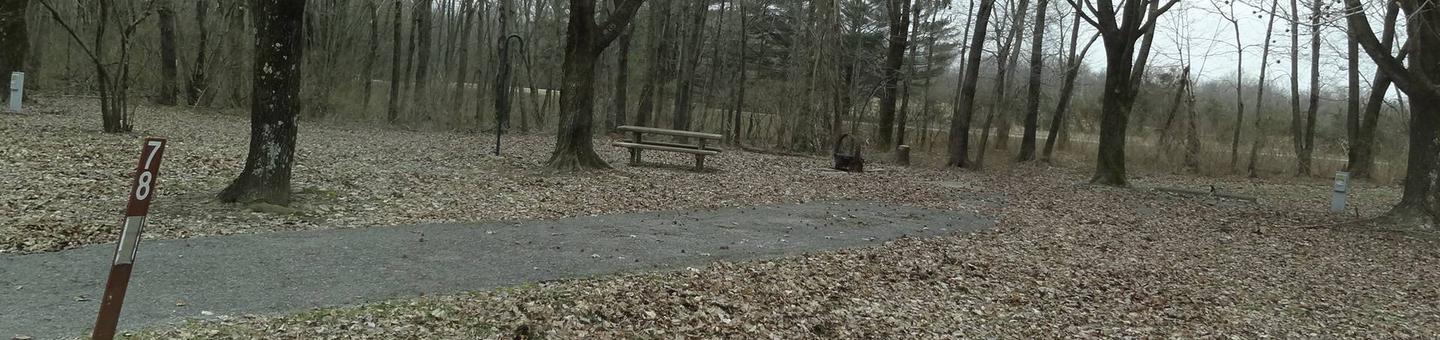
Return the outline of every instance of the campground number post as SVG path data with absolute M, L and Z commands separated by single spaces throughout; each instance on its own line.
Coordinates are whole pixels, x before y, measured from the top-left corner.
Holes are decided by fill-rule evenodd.
M 129 195 L 122 226 L 121 235 L 116 247 L 100 307 L 92 334 L 93 339 L 113 339 L 133 266 L 140 237 L 155 190 L 159 168 L 167 139 L 150 137 L 144 140 Z

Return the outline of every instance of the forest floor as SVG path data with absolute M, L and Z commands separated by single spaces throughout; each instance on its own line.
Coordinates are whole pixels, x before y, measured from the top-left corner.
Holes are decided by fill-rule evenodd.
M 134 135 L 99 134 L 97 116 L 84 100 L 54 100 L 27 114 L 0 118 L 0 176 L 23 179 L 5 182 L 0 217 L 0 250 L 13 253 L 43 252 L 112 241 L 129 170 L 142 134 L 171 138 L 146 238 L 184 238 L 208 235 L 422 223 L 546 219 L 576 216 L 841 200 L 873 201 L 949 210 L 973 210 L 1000 223 L 995 230 L 972 235 L 898 240 L 871 247 L 762 261 L 724 262 L 689 271 L 637 273 L 550 282 L 463 294 L 404 299 L 285 315 L 250 315 L 141 332 L 140 336 L 159 338 L 509 338 L 524 334 L 563 338 L 775 337 L 779 338 L 1174 337 L 1440 337 L 1440 245 L 1434 237 L 1381 231 L 1342 222 L 1379 214 L 1397 199 L 1396 187 L 1359 184 L 1352 195 L 1353 213 L 1328 214 L 1329 182 L 1318 179 L 1201 178 L 1132 169 L 1133 188 L 1119 189 L 1084 184 L 1089 169 L 1026 164 L 975 172 L 878 165 L 879 172 L 847 175 L 824 171 L 829 159 L 770 155 L 730 150 L 708 162 L 716 172 L 681 171 L 688 158 L 647 154 L 647 158 L 680 167 L 625 167 L 623 151 L 597 141 L 598 150 L 617 170 L 558 175 L 542 169 L 553 136 L 506 137 L 503 157 L 489 156 L 491 136 L 449 132 L 394 131 L 362 126 L 302 125 L 295 177 L 298 203 L 294 210 L 221 204 L 211 198 L 242 165 L 247 127 L 243 116 L 142 107 Z M 1258 198 L 1256 202 L 1155 191 L 1160 187 L 1223 191 Z

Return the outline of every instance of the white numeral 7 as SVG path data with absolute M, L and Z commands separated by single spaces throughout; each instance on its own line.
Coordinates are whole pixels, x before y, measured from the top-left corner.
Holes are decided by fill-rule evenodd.
M 143 169 L 149 169 L 153 163 L 154 158 L 159 149 L 163 146 L 164 141 L 153 140 L 146 143 L 150 147 L 149 154 L 143 167 Z

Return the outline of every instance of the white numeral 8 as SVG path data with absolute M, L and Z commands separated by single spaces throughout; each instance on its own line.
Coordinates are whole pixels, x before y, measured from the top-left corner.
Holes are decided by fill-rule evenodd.
M 140 173 L 137 179 L 137 185 L 134 194 L 134 198 L 137 200 L 146 200 L 151 192 L 151 182 L 153 176 L 151 172 L 147 170 Z

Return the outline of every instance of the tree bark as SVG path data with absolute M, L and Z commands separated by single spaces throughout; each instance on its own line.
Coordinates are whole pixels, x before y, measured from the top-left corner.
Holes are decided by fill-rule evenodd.
M 1038 4 L 1032 37 L 1032 45 L 1030 59 L 1030 76 L 1028 82 L 1028 99 L 1025 113 L 1023 134 L 1018 161 L 1023 162 L 1035 159 L 1035 152 L 1042 81 L 1044 64 L 1042 52 L 1046 25 L 1046 11 L 1050 0 L 1038 0 Z
M 1046 141 L 1042 155 L 1042 160 L 1048 163 L 1053 161 L 1052 155 L 1061 131 L 1065 127 L 1064 119 L 1070 108 L 1070 102 L 1073 95 L 1075 82 L 1078 77 L 1079 72 L 1084 56 L 1088 54 L 1090 48 L 1099 36 L 1093 35 L 1079 54 L 1075 53 L 1078 42 L 1080 22 L 1080 17 L 1076 15 L 1072 26 L 1070 47 L 1065 78 L 1057 101 L 1057 105 L 1052 117 L 1049 127 Z
M 643 0 L 623 0 L 604 23 L 597 25 L 594 18 L 595 0 L 570 0 L 570 11 L 567 29 L 564 61 L 562 67 L 564 73 L 559 124 L 556 135 L 556 148 L 547 162 L 549 168 L 562 171 L 573 171 L 581 169 L 606 169 L 610 166 L 594 152 L 591 133 L 594 116 L 594 86 L 596 61 L 604 50 L 630 22 Z
M 685 46 L 679 50 L 679 77 L 677 85 L 671 125 L 674 130 L 691 130 L 691 123 L 693 84 L 698 66 L 701 49 L 703 45 L 703 34 L 706 17 L 708 13 L 708 0 L 692 0 L 689 6 L 690 12 L 691 25 L 685 40 Z
M 1255 102 L 1255 112 L 1256 118 L 1254 135 L 1248 161 L 1247 170 L 1249 178 L 1258 178 L 1258 173 L 1256 167 L 1259 146 L 1264 142 L 1265 135 L 1262 130 L 1265 120 L 1263 115 L 1264 109 L 1264 97 L 1265 91 L 1269 84 L 1267 76 L 1272 35 L 1278 7 L 1278 0 L 1273 0 L 1270 12 L 1270 18 L 1266 28 L 1265 41 L 1262 46 L 1262 53 L 1261 66 L 1259 76 L 1259 80 Z
M 199 104 L 202 96 L 209 91 L 209 86 L 206 74 L 209 31 L 207 23 L 208 9 L 209 5 L 207 0 L 196 0 L 196 15 L 198 38 L 195 63 L 192 67 L 190 76 L 187 82 L 187 101 L 188 105 L 194 106 Z
M 290 184 L 297 133 L 296 122 L 301 77 L 300 66 L 303 53 L 302 29 L 305 21 L 305 0 L 255 0 L 254 14 L 256 30 L 254 76 L 251 98 L 251 131 L 249 151 L 244 168 L 236 179 L 218 195 L 223 202 L 261 202 L 282 205 L 290 204 Z
M 1015 68 L 1014 64 L 1018 61 L 1018 45 L 1022 38 L 1030 0 L 1020 0 L 1014 12 L 1008 38 L 1002 44 L 996 55 L 996 79 L 994 83 L 992 101 L 982 126 L 980 141 L 977 147 L 973 167 L 977 169 L 983 168 L 995 118 L 999 117 L 1003 121 L 1007 120 L 1006 113 L 1000 112 L 1002 105 L 1007 111 L 1011 100 L 1006 97 L 1009 77 Z M 1009 140 L 1008 123 L 1004 123 L 1008 125 L 1001 129 L 995 129 L 994 136 L 997 141 Z
M 178 73 L 175 32 L 175 18 L 172 1 L 168 0 L 161 0 L 158 4 L 158 22 L 160 37 L 160 65 L 162 82 L 159 87 L 159 92 L 156 100 L 157 104 L 168 106 L 176 105 L 178 101 L 177 95 Z
M 369 47 L 365 53 L 365 59 L 363 68 L 360 76 L 363 86 L 363 92 L 362 107 L 368 110 L 372 95 L 374 66 L 379 47 L 379 4 L 374 0 L 366 0 L 366 10 L 369 14 L 370 33 L 369 34 Z
M 1408 36 L 1407 48 L 1412 59 L 1409 65 L 1402 64 L 1399 57 L 1391 55 L 1391 51 L 1383 48 L 1371 29 L 1360 0 L 1346 0 L 1348 26 L 1352 34 L 1381 71 L 1391 77 L 1396 87 L 1410 96 L 1411 114 L 1406 176 L 1404 180 L 1401 201 L 1386 214 L 1397 221 L 1412 222 L 1428 226 L 1436 220 L 1437 208 L 1431 204 L 1437 201 L 1433 189 L 1440 183 L 1436 183 L 1436 131 L 1440 124 L 1440 75 L 1440 52 L 1434 49 L 1440 45 L 1440 33 L 1427 29 L 1440 22 L 1440 6 L 1432 2 L 1407 2 L 1401 5 L 1406 12 Z
M 1310 176 L 1314 149 L 1315 129 L 1319 106 L 1320 85 L 1319 78 L 1319 67 L 1321 38 L 1320 33 L 1322 21 L 1322 6 L 1321 1 L 1313 1 L 1311 19 L 1311 70 L 1309 104 L 1306 115 L 1303 147 L 1302 152 L 1299 156 L 1297 172 L 1298 176 Z
M 432 35 L 433 15 L 432 0 L 417 0 L 415 7 L 415 30 L 412 34 L 417 36 L 418 44 L 416 48 L 416 65 L 414 78 L 415 82 L 415 91 L 410 97 L 416 104 L 411 106 L 418 108 L 422 119 L 430 120 L 431 112 L 426 89 L 429 81 Z
M 1391 85 L 1390 77 L 1382 70 L 1377 70 L 1371 83 L 1371 91 L 1365 107 L 1357 138 L 1352 144 L 1354 152 L 1348 166 L 1348 170 L 1353 178 L 1370 179 L 1374 164 L 1373 157 L 1374 140 L 1380 112 L 1384 104 L 1386 96 Z M 1392 1 L 1388 6 L 1382 27 L 1384 28 L 1381 40 L 1381 49 L 1388 52 L 1392 50 L 1399 11 L 1398 3 Z M 1356 40 L 1356 47 L 1360 45 L 1353 29 L 1350 33 L 1350 38 Z M 1405 50 L 1397 58 L 1401 60 L 1405 59 Z
M 402 50 L 401 46 L 402 42 L 402 14 L 401 0 L 395 0 L 394 4 L 391 69 L 391 81 L 389 85 L 389 97 L 387 111 L 387 121 L 394 124 L 398 119 L 398 115 L 400 107 L 400 92 L 402 85 Z
M 1110 0 L 1098 0 L 1098 10 L 1093 18 L 1085 13 L 1083 8 L 1076 6 L 1077 15 L 1085 15 L 1085 19 L 1100 32 L 1106 49 L 1107 63 L 1104 92 L 1102 99 L 1102 109 L 1096 171 L 1090 182 L 1098 184 L 1123 187 L 1127 186 L 1125 148 L 1129 116 L 1137 93 L 1137 82 L 1133 77 L 1136 71 L 1134 61 L 1136 52 L 1133 44 L 1144 35 L 1152 33 L 1159 15 L 1167 11 L 1179 1 L 1173 0 L 1162 6 L 1152 4 L 1146 11 L 1146 2 L 1132 1 L 1123 3 L 1122 11 L 1116 16 L 1114 3 Z
M 455 81 L 456 84 L 452 101 L 452 111 L 459 115 L 463 112 L 467 97 L 465 93 L 468 86 L 466 82 L 469 71 L 469 61 L 470 29 L 476 15 L 473 0 L 465 0 L 462 4 L 461 16 L 462 17 L 458 35 L 458 61 L 456 66 Z
M 889 25 L 888 32 L 888 45 L 882 80 L 884 88 L 880 98 L 877 131 L 877 139 L 878 147 L 882 150 L 890 150 L 893 145 L 893 130 L 895 125 L 896 107 L 900 77 L 900 69 L 903 65 L 908 36 L 908 28 L 910 21 L 911 0 L 887 0 L 887 12 Z
M 988 23 L 994 4 L 994 0 L 980 0 L 980 6 L 974 19 L 975 30 L 970 40 L 965 63 L 964 78 L 960 86 L 960 97 L 952 115 L 947 147 L 947 156 L 946 166 L 953 167 L 967 167 L 967 150 L 969 142 L 970 121 L 974 111 L 974 104 L 979 70 Z
M 627 26 L 626 30 L 622 33 L 618 43 L 619 44 L 616 56 L 615 78 L 614 82 L 613 109 L 607 123 L 607 131 L 615 133 L 618 126 L 626 125 L 626 121 L 628 94 L 629 62 L 633 27 Z

